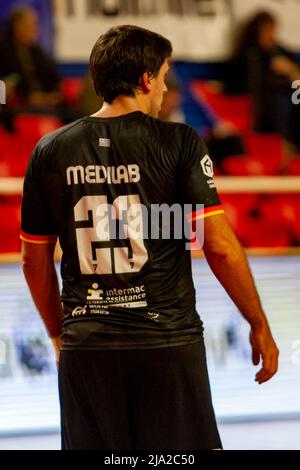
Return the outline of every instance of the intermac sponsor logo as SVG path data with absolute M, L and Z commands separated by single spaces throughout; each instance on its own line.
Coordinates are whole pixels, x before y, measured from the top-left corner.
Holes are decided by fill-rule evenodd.
M 6 88 L 5 81 L 4 83 L 1 79 L 0 82 L 0 104 L 6 104 Z
M 109 313 L 107 309 L 110 307 L 115 307 L 134 308 L 147 306 L 146 294 L 144 285 L 134 286 L 128 288 L 122 289 L 115 288 L 107 290 L 100 289 L 98 283 L 93 283 L 92 288 L 88 289 L 87 302 L 90 314 L 104 314 L 108 315 Z

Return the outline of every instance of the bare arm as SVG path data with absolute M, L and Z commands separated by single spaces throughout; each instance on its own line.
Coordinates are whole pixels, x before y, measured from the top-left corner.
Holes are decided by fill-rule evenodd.
M 283 75 L 289 78 L 291 81 L 296 80 L 300 78 L 300 69 L 297 63 L 293 62 L 292 60 L 287 57 L 283 56 L 277 56 L 272 59 L 271 64 L 271 68 L 273 72 L 279 75 Z
M 42 318 L 46 328 L 54 346 L 57 360 L 58 360 L 61 343 L 61 327 L 62 311 L 58 281 L 53 258 L 55 245 L 54 243 L 44 244 L 34 244 L 22 241 L 22 249 L 23 271 L 33 299 L 36 306 Z
M 213 272 L 227 292 L 241 313 L 251 326 L 250 340 L 253 349 L 252 354 L 252 360 L 256 366 L 259 362 L 259 357 L 261 354 L 263 361 L 262 368 L 256 375 L 256 381 L 262 383 L 270 379 L 276 372 L 278 368 L 278 349 L 273 339 L 267 319 L 263 310 L 245 254 L 241 246 L 228 223 L 224 214 L 206 218 L 204 222 L 204 242 L 203 249 L 207 260 Z

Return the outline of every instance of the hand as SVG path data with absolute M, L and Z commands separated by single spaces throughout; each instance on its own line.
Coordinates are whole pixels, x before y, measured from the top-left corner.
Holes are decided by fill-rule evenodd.
M 59 359 L 60 355 L 60 351 L 62 342 L 61 337 L 54 337 L 56 338 L 51 338 L 51 340 L 55 350 L 56 361 L 57 371 L 58 369 Z
M 234 124 L 230 122 L 226 121 L 221 121 L 217 123 L 213 129 L 213 136 L 216 138 L 225 138 L 233 135 L 237 135 L 238 131 Z
M 292 80 L 299 78 L 300 74 L 300 71 L 297 65 L 289 59 L 283 56 L 273 57 L 271 64 L 271 67 L 273 71 L 277 74 L 286 76 L 290 78 Z
M 254 365 L 258 365 L 260 361 L 260 355 L 262 359 L 262 368 L 257 372 L 255 380 L 260 384 L 261 384 L 271 379 L 272 376 L 277 372 L 278 368 L 278 361 L 279 351 L 271 333 L 270 329 L 268 325 L 265 325 L 259 328 L 252 328 L 250 334 L 250 343 L 252 347 L 252 361 Z

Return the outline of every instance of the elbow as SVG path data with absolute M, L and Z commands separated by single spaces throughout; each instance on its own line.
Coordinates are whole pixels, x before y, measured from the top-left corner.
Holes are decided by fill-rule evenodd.
M 204 243 L 203 250 L 205 255 L 207 259 L 213 259 L 219 263 L 226 263 L 230 261 L 232 263 L 236 257 L 236 260 L 240 259 L 240 253 L 241 249 L 240 245 L 238 241 L 234 239 L 223 239 L 221 238 L 209 243 Z
M 214 217 L 209 219 L 206 223 L 204 237 L 203 250 L 206 258 L 216 263 L 231 263 L 241 258 L 241 254 L 242 250 L 239 242 L 232 229 L 227 221 L 226 217 L 216 216 L 216 220 Z
M 219 237 L 210 237 L 209 239 L 205 239 L 203 245 L 203 250 L 205 254 L 212 255 L 222 258 L 226 258 L 227 257 L 229 252 L 230 252 L 230 245 L 229 240 L 221 236 L 217 236 Z
M 203 249 L 205 256 L 208 260 L 212 258 L 221 263 L 223 263 L 227 261 L 231 253 L 229 247 L 224 245 L 225 246 L 204 246 Z

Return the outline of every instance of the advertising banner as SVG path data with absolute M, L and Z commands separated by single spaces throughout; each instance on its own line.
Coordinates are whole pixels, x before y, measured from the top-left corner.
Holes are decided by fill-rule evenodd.
M 231 24 L 231 2 L 226 0 L 118 0 L 56 0 L 55 4 L 56 20 L 56 55 L 60 61 L 68 62 L 86 62 L 92 47 L 99 35 L 107 31 L 111 26 L 122 24 L 134 24 L 154 31 L 164 35 L 172 41 L 175 59 L 198 61 L 216 61 L 223 58 L 228 53 Z
M 164 35 L 170 39 L 173 45 L 175 59 L 198 62 L 212 62 L 225 60 L 230 55 L 232 42 L 232 34 L 239 22 L 250 16 L 255 12 L 263 9 L 275 14 L 279 21 L 278 35 L 280 42 L 295 52 L 300 52 L 300 30 L 299 26 L 300 8 L 300 0 L 145 0 L 54 0 L 56 25 L 55 49 L 58 60 L 65 62 L 87 62 L 91 48 L 100 34 L 104 33 L 109 27 L 121 24 L 133 24 L 144 27 Z

